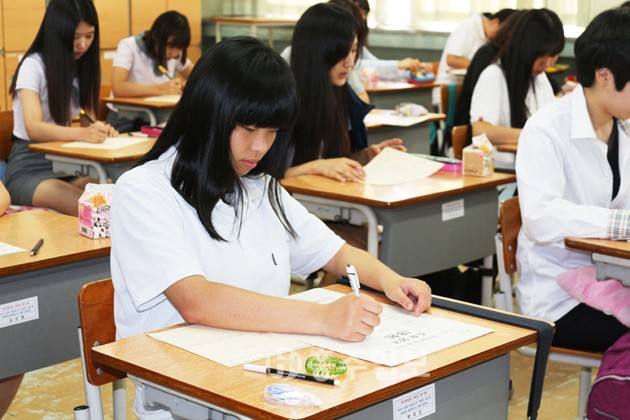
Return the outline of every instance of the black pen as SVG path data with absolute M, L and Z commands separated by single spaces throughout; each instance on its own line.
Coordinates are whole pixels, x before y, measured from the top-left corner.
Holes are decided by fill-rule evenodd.
M 80 114 L 86 118 L 91 124 L 95 124 L 95 120 L 90 117 L 85 111 L 84 109 L 80 109 Z
M 43 245 L 44 239 L 39 239 L 39 240 L 31 250 L 29 253 L 30 256 L 34 256 L 37 255 L 38 252 L 42 245 Z
M 280 370 L 271 367 L 251 364 L 245 364 L 243 369 L 250 371 L 269 374 L 276 375 L 284 377 L 301 379 L 309 381 L 332 385 L 341 385 L 341 381 L 337 379 L 328 379 L 307 374 L 288 371 L 284 370 Z

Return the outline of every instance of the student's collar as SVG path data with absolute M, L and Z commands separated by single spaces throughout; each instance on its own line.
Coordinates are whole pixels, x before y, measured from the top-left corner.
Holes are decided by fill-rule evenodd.
M 142 32 L 134 37 L 135 42 L 138 47 L 146 56 L 151 57 L 147 48 L 144 38 L 146 32 Z M 164 74 L 160 71 L 159 66 L 160 64 L 154 59 L 152 59 L 154 65 L 153 70 L 155 76 L 161 76 Z
M 596 138 L 596 135 L 589 115 L 584 92 L 582 85 L 578 85 L 570 94 L 571 108 L 572 115 L 571 116 L 571 139 Z

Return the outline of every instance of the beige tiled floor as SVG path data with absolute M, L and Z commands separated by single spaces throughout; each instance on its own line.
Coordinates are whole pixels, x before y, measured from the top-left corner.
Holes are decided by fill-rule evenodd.
M 73 407 L 85 403 L 80 360 L 76 359 L 65 363 L 28 373 L 15 399 L 3 419 L 69 419 L 73 417 Z M 548 366 L 542 405 L 538 419 L 568 420 L 577 418 L 577 398 L 579 374 L 579 368 L 551 362 Z M 514 386 L 514 394 L 509 404 L 509 420 L 526 419 L 529 390 L 532 370 L 532 359 L 513 352 L 511 363 L 511 376 Z M 105 413 L 111 413 L 111 387 L 105 387 L 102 391 Z M 128 380 L 129 418 L 134 418 L 131 411 L 131 403 L 133 399 L 133 390 Z

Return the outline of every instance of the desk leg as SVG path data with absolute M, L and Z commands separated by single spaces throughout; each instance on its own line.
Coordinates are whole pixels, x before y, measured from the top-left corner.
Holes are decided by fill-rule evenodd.
M 494 280 L 492 274 L 486 274 L 493 272 L 493 255 L 489 255 L 484 258 L 483 262 L 482 271 L 483 269 L 482 281 L 481 304 L 482 306 L 491 307 L 491 300 L 493 288 Z
M 268 43 L 270 48 L 273 48 L 273 27 L 268 27 Z
M 53 162 L 53 172 L 58 173 L 68 173 L 71 175 L 75 175 L 76 171 L 81 169 L 82 166 L 87 166 L 94 169 L 96 171 L 99 183 L 104 184 L 109 182 L 107 174 L 104 168 L 100 163 L 93 161 L 50 154 L 46 154 L 45 157 Z
M 368 226 L 367 251 L 371 254 L 378 258 L 378 221 L 375 213 L 370 207 L 336 200 L 299 194 L 293 194 L 294 198 L 303 203 L 308 203 L 321 204 L 327 206 L 337 207 L 341 209 L 351 209 L 359 211 L 364 216 Z

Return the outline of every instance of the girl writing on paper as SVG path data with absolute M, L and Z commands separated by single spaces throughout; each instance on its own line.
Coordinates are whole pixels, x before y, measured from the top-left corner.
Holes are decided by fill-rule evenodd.
M 289 152 L 289 167 L 285 173 L 285 178 L 307 174 L 317 174 L 341 181 L 357 182 L 364 179 L 363 166 L 373 158 L 385 147 L 395 147 L 406 152 L 401 139 L 390 139 L 374 145 L 368 145 L 367 132 L 363 119 L 373 107 L 361 101 L 347 83 L 348 74 L 355 64 L 357 49 L 357 22 L 350 12 L 334 4 L 320 3 L 307 9 L 296 24 L 292 39 L 290 63 L 297 85 L 300 104 L 296 123 L 292 133 L 293 143 Z
M 138 35 L 126 38 L 120 41 L 114 58 L 111 82 L 113 97 L 146 97 L 168 95 L 180 95 L 185 81 L 189 76 L 194 65 L 187 57 L 187 49 L 190 44 L 191 36 L 190 26 L 187 17 L 176 11 L 168 11 L 158 16 L 150 29 Z M 120 131 L 125 132 L 131 131 L 148 122 L 143 120 L 135 121 L 120 117 L 115 107 L 110 105 L 110 111 L 108 115 L 108 121 Z M 171 110 L 157 114 L 160 122 L 165 122 Z
M 473 137 L 485 133 L 490 141 L 495 144 L 516 143 L 526 120 L 545 104 L 552 102 L 555 98 L 552 86 L 545 72 L 546 68 L 553 64 L 564 47 L 565 42 L 563 25 L 556 13 L 547 9 L 532 9 L 520 14 L 512 29 L 510 39 L 502 44 L 498 53 L 496 63 L 489 66 L 481 73 L 473 91 L 470 108 L 470 119 L 473 129 Z M 513 167 L 515 154 L 497 153 L 495 159 L 497 167 Z
M 102 142 L 109 136 L 117 135 L 116 129 L 102 122 L 90 123 L 89 118 L 81 118 L 81 127 L 70 126 L 72 119 L 78 116 L 82 107 L 88 115 L 93 115 L 98 108 L 100 76 L 99 53 L 99 29 L 97 13 L 91 0 L 51 0 L 35 39 L 17 68 L 10 90 L 13 97 L 14 127 L 13 132 L 13 146 L 8 160 L 6 184 L 14 204 L 48 207 L 66 214 L 77 215 L 78 200 L 87 182 L 98 182 L 86 176 L 67 176 L 53 173 L 52 164 L 43 154 L 30 152 L 28 147 L 31 142 L 39 142 L 60 140 L 73 141 Z
M 153 149 L 141 159 L 138 166 L 122 175 L 115 185 L 116 200 L 112 205 L 112 277 L 115 289 L 115 316 L 117 335 L 121 338 L 185 322 L 238 330 L 318 334 L 349 341 L 362 341 L 378 325 L 381 305 L 363 295 L 349 294 L 330 304 L 319 304 L 287 299 L 291 273 L 305 275 L 323 267 L 339 275 L 345 273 L 346 264 L 353 263 L 363 283 L 385 292 L 388 297 L 417 316 L 430 306 L 430 290 L 424 282 L 400 276 L 367 253 L 346 244 L 288 194 L 276 180 L 283 175 L 290 139 L 286 134 L 294 119 L 297 102 L 295 83 L 287 64 L 277 53 L 253 37 L 235 37 L 216 44 L 205 53 L 193 70 L 179 102 Z M 142 389 L 137 389 L 134 410 L 141 419 L 156 413 L 143 405 Z

